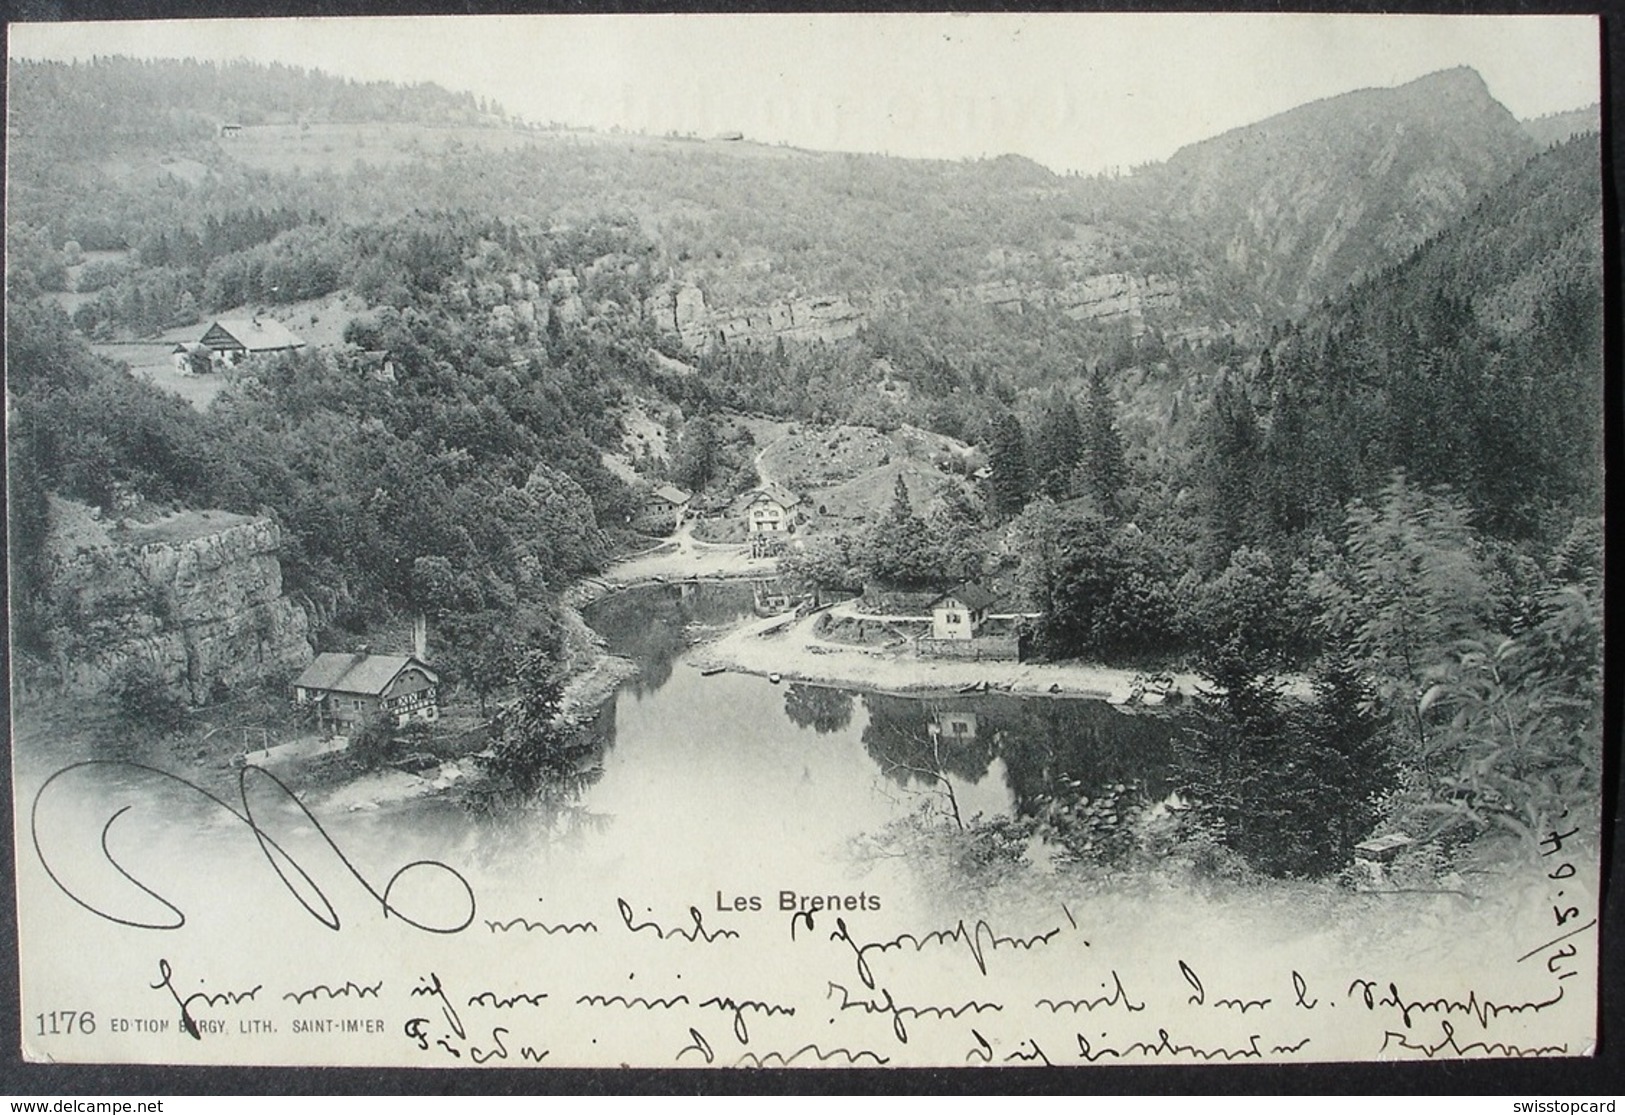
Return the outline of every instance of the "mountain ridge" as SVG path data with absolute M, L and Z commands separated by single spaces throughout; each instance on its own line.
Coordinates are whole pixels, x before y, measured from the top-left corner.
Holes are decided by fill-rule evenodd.
M 54 134 L 21 136 L 12 193 L 17 241 L 45 258 L 70 239 L 89 249 L 112 247 L 106 214 L 118 212 L 128 248 L 159 242 L 163 229 L 240 216 L 222 209 L 250 190 L 302 224 L 256 252 L 285 259 L 305 295 L 310 276 L 342 273 L 340 255 L 311 256 L 326 221 L 352 226 L 400 221 L 422 208 L 487 212 L 577 229 L 635 224 L 650 243 L 646 258 L 606 262 L 625 276 L 603 294 L 695 352 L 716 343 L 750 345 L 838 340 L 929 304 L 954 317 L 987 321 L 1013 346 L 1024 315 L 1050 315 L 1099 355 L 1123 332 L 1198 343 L 1300 312 L 1403 257 L 1512 173 L 1538 146 L 1470 70 L 1457 67 L 1393 88 L 1360 90 L 1317 101 L 1183 148 L 1172 159 L 1127 176 L 1063 177 L 1020 155 L 951 162 L 836 153 L 806 155 L 740 142 L 578 135 L 466 125 L 417 144 L 377 125 L 246 125 L 232 135 L 195 135 L 195 119 L 173 121 L 190 140 L 146 152 L 162 190 L 96 166 L 68 176 L 48 158 L 79 158 L 61 112 L 43 113 Z M 131 111 L 173 79 L 216 93 L 237 74 L 249 89 L 321 112 L 329 83 L 289 70 L 126 63 L 48 69 L 50 80 L 113 89 L 126 69 L 132 73 Z M 211 310 L 210 283 L 189 280 L 173 262 L 146 302 L 162 306 L 189 283 L 191 305 Z M 418 87 L 367 87 L 343 92 L 363 115 Z M 419 90 L 421 114 L 477 114 L 489 107 Z M 197 180 L 182 190 L 160 171 L 175 154 L 188 157 Z M 136 302 L 122 289 L 101 320 L 117 323 L 117 303 Z M 227 269 L 233 257 L 194 263 L 200 270 Z M 480 145 L 486 133 L 515 141 Z M 260 284 L 290 296 L 293 284 Z M 182 90 L 175 104 L 203 103 Z M 389 175 L 370 169 L 384 157 Z
M 1298 312 L 1408 252 L 1516 170 L 1537 148 L 1508 110 L 1493 98 L 1477 72 L 1460 66 L 1390 88 L 1360 90 L 1317 101 L 1184 148 L 1138 177 L 1147 202 L 1162 205 L 1224 258 L 1229 279 L 1275 308 Z

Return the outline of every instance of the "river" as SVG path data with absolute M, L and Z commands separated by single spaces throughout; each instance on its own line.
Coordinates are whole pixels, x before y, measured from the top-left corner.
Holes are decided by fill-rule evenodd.
M 892 696 L 733 674 L 706 676 L 684 660 L 689 641 L 754 615 L 752 586 L 735 583 L 658 586 L 625 593 L 595 605 L 584 616 L 616 652 L 636 661 L 640 675 L 623 686 L 603 715 L 603 778 L 584 795 L 585 808 L 613 819 L 614 841 L 649 849 L 672 838 L 710 862 L 752 862 L 781 873 L 792 863 L 804 871 L 842 855 L 854 841 L 914 813 L 948 822 L 1034 815 L 1056 796 L 1095 798 L 1129 790 L 1150 800 L 1168 794 L 1176 722 L 1165 716 L 1126 713 L 1104 702 L 987 695 L 928 698 Z
M 36 852 L 30 804 L 44 768 L 19 762 L 18 865 L 25 1015 L 66 1006 L 131 1017 L 174 1011 L 159 976 L 169 966 L 181 991 L 264 988 L 252 1011 L 280 1029 L 252 1041 L 148 1042 L 103 1031 L 93 1042 L 40 1049 L 106 1060 L 452 1063 L 449 1049 L 547 1047 L 553 1064 L 720 1063 L 858 1041 L 892 1063 L 965 1064 L 967 1057 L 1028 1058 L 1028 1047 L 1072 1053 L 1140 1041 L 1133 1059 L 1209 1059 L 1164 1049 L 1159 1027 L 1235 1053 L 1263 1034 L 1267 1056 L 1375 1057 L 1395 1021 L 1348 996 L 1364 977 L 1465 997 L 1491 975 L 1475 958 L 1496 956 L 1494 994 L 1549 998 L 1554 976 L 1516 957 L 1552 935 L 1543 889 L 1488 902 L 1443 892 L 1361 895 L 1327 884 L 1238 877 L 1218 855 L 1208 867 L 1113 860 L 1114 842 L 1131 829 L 1142 851 L 1154 837 L 1142 823 L 1176 789 L 1181 720 L 1086 700 L 988 695 L 912 698 L 790 684 L 742 674 L 705 675 L 692 664 L 700 643 L 753 613 L 753 589 L 740 583 L 630 589 L 588 608 L 587 621 L 640 669 L 598 712 L 581 778 L 571 786 L 474 810 L 450 794 L 361 809 L 334 793 L 308 795 L 303 806 L 258 775 L 247 783 L 256 828 L 277 842 L 279 882 L 253 829 L 195 788 L 166 774 L 123 765 L 70 770 L 41 797 Z M 357 1013 L 384 1018 L 377 1037 L 334 1043 L 291 1028 L 296 1017 Z M 869 978 L 875 995 L 975 1012 L 909 1016 L 846 1012 Z M 1562 1038 L 1577 1052 L 1595 999 L 1579 980 L 1563 996 Z M 469 1034 L 453 1035 L 412 989 L 443 979 Z M 301 1007 L 304 988 L 382 987 L 374 1003 Z M 711 996 L 726 993 L 799 1010 L 719 1019 Z M 1085 1036 L 1075 1012 L 1044 1003 L 1087 995 L 1106 1002 Z M 1203 996 L 1272 1002 L 1240 1026 Z M 915 947 L 862 953 L 840 939 L 848 923 L 858 942 L 898 933 Z M 401 1028 L 431 1018 L 447 1044 L 420 1046 Z M 788 911 L 834 903 L 843 920 L 794 923 Z M 629 1010 L 638 995 L 683 1002 L 683 1014 Z M 476 1005 L 484 993 L 535 996 L 525 1010 Z M 242 1022 L 248 1010 L 211 1005 L 209 1016 Z M 1348 1005 L 1312 1012 L 1305 998 Z

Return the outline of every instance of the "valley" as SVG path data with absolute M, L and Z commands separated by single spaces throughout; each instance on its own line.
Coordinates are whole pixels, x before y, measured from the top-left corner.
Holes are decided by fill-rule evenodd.
M 1525 914 L 1545 835 L 1566 824 L 1596 854 L 1602 809 L 1603 201 L 1595 107 L 1520 121 L 1467 66 L 1312 101 L 1122 173 L 1058 173 L 1020 154 L 936 160 L 809 150 L 735 135 L 646 135 L 529 122 L 471 94 L 272 65 L 101 57 L 76 63 L 14 59 L 8 208 L 7 359 L 12 689 L 18 780 L 39 793 L 81 762 L 85 809 L 103 809 L 154 770 L 216 800 L 255 770 L 374 859 L 404 848 L 457 863 L 510 905 L 584 895 L 657 877 L 663 901 L 795 893 L 879 894 L 921 917 L 1104 908 L 1179 925 L 1194 894 L 1224 911 L 1199 937 L 1224 958 L 1260 923 L 1336 972 L 1347 936 L 1380 937 L 1383 901 L 1440 924 L 1470 908 L 1479 940 L 1502 903 Z M 156 816 L 192 799 L 167 782 L 134 795 Z M 1113 927 L 1139 963 L 1152 947 Z

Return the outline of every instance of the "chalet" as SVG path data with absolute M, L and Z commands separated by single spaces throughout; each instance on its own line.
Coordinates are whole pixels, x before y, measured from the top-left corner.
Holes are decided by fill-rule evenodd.
M 776 535 L 793 533 L 798 515 L 799 497 L 775 485 L 768 485 L 743 494 L 734 504 L 735 511 L 745 519 L 748 534 L 753 537 L 759 535 Z
M 932 616 L 932 638 L 939 640 L 971 640 L 977 636 L 996 598 L 978 583 L 967 582 L 935 599 L 930 605 Z
M 691 494 L 670 484 L 662 484 L 655 487 L 649 492 L 645 501 L 645 513 L 652 517 L 660 516 L 680 518 L 692 499 Z
M 280 323 L 272 319 L 257 316 L 251 319 L 222 319 L 214 322 L 201 338 L 200 343 L 210 350 L 215 363 L 233 366 L 245 357 L 293 350 L 304 347 L 305 342 Z
M 319 654 L 293 682 L 295 705 L 314 708 L 319 726 L 339 734 L 347 734 L 377 715 L 387 716 L 395 727 L 402 727 L 412 720 L 433 721 L 438 719 L 438 675 L 416 655 L 393 655 L 327 653 Z

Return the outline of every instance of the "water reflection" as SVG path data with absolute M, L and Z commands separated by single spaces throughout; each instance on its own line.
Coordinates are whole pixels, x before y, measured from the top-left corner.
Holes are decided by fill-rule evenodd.
M 604 637 L 613 651 L 636 662 L 640 672 L 626 687 L 640 696 L 660 689 L 670 679 L 674 663 L 685 648 L 705 637 L 707 630 L 724 627 L 756 614 L 756 601 L 761 590 L 750 582 L 733 583 L 686 583 L 647 587 L 619 593 L 590 606 L 584 614 L 589 625 Z
M 988 696 L 924 699 L 866 694 L 863 699 L 869 722 L 863 733 L 865 748 L 883 772 L 901 784 L 930 784 L 947 774 L 974 784 L 985 778 L 996 760 L 1000 765 L 1016 817 L 1037 817 L 1058 797 L 1102 796 L 1120 785 L 1134 786 L 1141 797 L 1151 801 L 1169 792 L 1174 776 L 1173 721 L 1157 716 L 1124 713 L 1102 702 Z
M 790 722 L 804 728 L 810 728 L 816 733 L 822 735 L 841 731 L 849 725 L 854 711 L 854 699 L 851 693 L 839 689 L 803 684 L 791 684 L 785 693 L 784 711 Z
M 920 698 L 853 692 L 834 687 L 795 683 L 777 692 L 760 679 L 730 675 L 706 679 L 672 674 L 683 651 L 706 632 L 753 615 L 763 596 L 762 586 L 736 583 L 660 586 L 623 593 L 590 608 L 586 618 L 616 652 L 635 659 L 643 673 L 624 689 L 617 719 L 605 720 L 603 739 L 641 755 L 650 752 L 644 732 L 659 731 L 661 751 L 670 751 L 676 732 L 694 731 L 698 747 L 780 752 L 788 775 L 814 776 L 801 741 L 809 735 L 848 745 L 821 753 L 836 760 L 836 788 L 850 794 L 877 783 L 894 804 L 936 806 L 945 817 L 965 823 L 976 815 L 1039 818 L 1054 810 L 1055 802 L 1130 797 L 1143 804 L 1163 797 L 1175 786 L 1174 720 L 1163 716 L 1123 712 L 1102 702 L 989 695 Z M 746 758 L 739 754 L 723 757 L 729 774 L 710 788 L 714 795 L 773 796 L 772 777 L 755 786 L 738 786 L 734 779 Z M 629 717 L 624 694 L 633 699 L 638 715 Z

